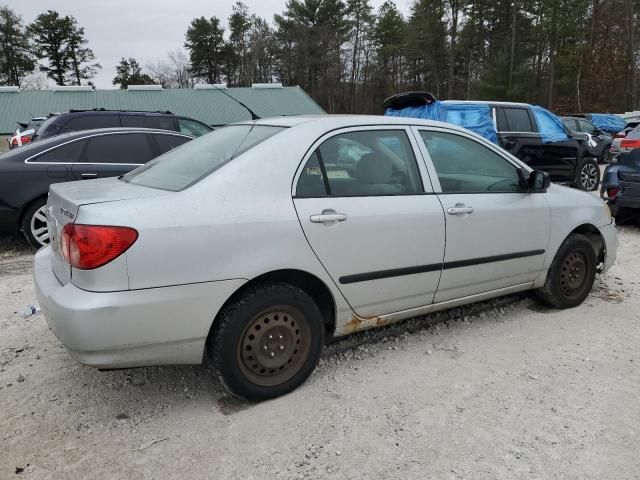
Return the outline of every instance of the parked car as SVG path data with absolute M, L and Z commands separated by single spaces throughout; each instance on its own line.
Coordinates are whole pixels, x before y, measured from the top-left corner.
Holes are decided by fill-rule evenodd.
M 522 103 L 482 101 L 458 101 L 454 100 L 438 101 L 429 92 L 408 92 L 392 96 L 384 102 L 385 115 L 415 118 L 436 119 L 467 128 L 493 141 L 534 169 L 545 171 L 550 175 L 553 182 L 571 185 L 584 190 L 591 191 L 597 190 L 600 182 L 600 173 L 596 159 L 589 156 L 584 137 L 576 138 L 553 113 L 539 107 Z
M 616 163 L 607 166 L 603 175 L 603 183 L 601 194 L 607 201 L 615 218 L 620 225 L 640 216 L 640 129 L 631 131 L 622 141 L 620 149 L 621 153 L 617 155 Z
M 605 132 L 586 119 L 577 117 L 561 117 L 564 124 L 575 138 L 581 138 L 586 148 L 586 154 L 590 157 L 596 158 L 599 163 L 609 163 L 609 150 L 614 138 L 609 133 Z
M 168 111 L 162 112 L 129 111 L 119 110 L 108 110 L 100 108 L 91 110 L 72 110 L 68 113 L 52 116 L 42 124 L 32 141 L 40 140 L 64 133 L 91 129 L 124 127 L 139 128 L 149 128 L 179 132 L 192 137 L 198 137 L 213 130 L 211 127 L 200 121 L 187 117 L 176 115 Z
M 616 134 L 615 134 L 610 148 L 610 152 L 609 157 L 610 157 L 610 161 L 615 162 L 618 154 L 621 153 L 620 147 L 623 139 L 625 139 L 630 132 L 639 128 L 640 126 L 640 122 L 636 121 L 632 121 L 627 123 L 624 129 Z
M 117 128 L 119 129 L 88 130 L 64 134 L 38 141 L 0 156 L 0 231 L 15 233 L 21 231 L 32 247 L 39 248 L 49 243 L 49 232 L 45 212 L 45 206 L 50 185 L 54 183 L 121 175 L 163 153 L 192 139 L 189 135 L 163 130 Z
M 616 257 L 616 232 L 609 210 L 597 196 L 551 184 L 547 174 L 533 169 L 496 145 L 464 129 L 439 122 L 379 116 L 326 116 L 318 117 L 281 117 L 237 124 L 216 130 L 121 177 L 52 185 L 46 207 L 52 242 L 36 254 L 34 270 L 37 295 L 50 327 L 77 361 L 102 369 L 164 364 L 212 364 L 230 393 L 253 401 L 279 396 L 301 385 L 314 369 L 325 339 L 431 312 L 515 292 L 534 290 L 542 301 L 557 308 L 575 307 L 589 294 L 596 272 L 608 269 Z M 335 154 L 357 162 L 346 168 Z
M 17 122 L 18 126 L 16 133 L 8 139 L 9 147 L 11 149 L 23 146 L 31 142 L 33 137 L 42 123 L 47 120 L 48 117 L 35 117 L 27 122 Z

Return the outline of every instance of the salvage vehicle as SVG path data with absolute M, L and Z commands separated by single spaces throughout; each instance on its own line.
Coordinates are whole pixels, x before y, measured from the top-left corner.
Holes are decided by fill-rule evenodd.
M 531 168 L 495 144 L 465 129 L 440 122 L 378 116 L 322 116 L 281 117 L 240 123 L 218 129 L 156 159 L 122 177 L 52 185 L 46 210 L 52 243 L 36 253 L 34 268 L 37 297 L 51 329 L 78 362 L 103 369 L 169 364 L 212 364 L 225 387 L 234 395 L 253 401 L 277 397 L 300 386 L 315 369 L 325 339 L 452 307 L 530 289 L 545 303 L 559 309 L 578 306 L 588 295 L 596 275 L 613 265 L 617 249 L 615 226 L 608 208 L 597 196 L 550 183 L 548 174 Z
M 50 240 L 45 211 L 45 206 L 50 185 L 54 183 L 121 175 L 130 171 L 163 153 L 188 141 L 194 137 L 162 130 L 118 128 L 93 130 L 64 134 L 36 142 L 3 154 L 0 158 L 0 231 L 12 234 L 22 233 L 30 245 L 36 249 L 48 244 Z
M 607 166 L 603 175 L 601 196 L 606 199 L 618 224 L 623 224 L 640 217 L 640 130 L 633 130 L 621 142 L 621 153 L 617 155 L 615 163 Z
M 150 112 L 146 111 L 108 110 L 101 107 L 89 110 L 72 110 L 67 113 L 53 115 L 42 124 L 32 139 L 33 142 L 64 133 L 91 129 L 124 127 L 135 128 L 148 128 L 173 131 L 194 137 L 200 136 L 214 130 L 209 125 L 191 118 L 173 114 L 169 111 Z
M 384 101 L 385 115 L 409 118 L 421 118 L 443 121 L 464 127 L 499 145 L 531 167 L 549 173 L 552 181 L 573 186 L 588 191 L 596 191 L 600 182 L 600 173 L 597 160 L 588 155 L 585 137 L 576 138 L 572 135 L 559 118 L 549 111 L 538 106 L 511 102 L 438 100 L 428 92 L 407 92 L 392 96 Z
M 613 141 L 613 137 L 609 133 L 605 132 L 586 119 L 577 117 L 568 117 L 564 116 L 561 120 L 575 138 L 581 138 L 586 148 L 586 155 L 597 159 L 598 163 L 609 163 L 609 150 Z
M 17 122 L 18 126 L 16 134 L 8 138 L 9 148 L 12 149 L 25 145 L 31 142 L 33 137 L 37 131 L 39 127 L 48 117 L 35 117 L 27 122 Z

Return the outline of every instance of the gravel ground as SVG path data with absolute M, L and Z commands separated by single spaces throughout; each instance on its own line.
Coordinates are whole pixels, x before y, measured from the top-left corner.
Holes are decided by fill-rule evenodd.
M 618 262 L 608 274 L 598 278 L 593 293 L 580 308 L 563 311 L 544 309 L 527 297 L 512 297 L 405 322 L 374 331 L 354 335 L 326 347 L 319 367 L 304 386 L 283 398 L 259 404 L 245 404 L 225 397 L 210 373 L 202 367 L 169 367 L 101 372 L 76 364 L 53 336 L 40 313 L 25 319 L 20 315 L 26 305 L 36 302 L 30 271 L 32 257 L 21 249 L 0 254 L 0 479 L 187 479 L 397 479 L 639 479 L 640 405 L 640 255 L 640 230 L 636 227 L 621 228 Z

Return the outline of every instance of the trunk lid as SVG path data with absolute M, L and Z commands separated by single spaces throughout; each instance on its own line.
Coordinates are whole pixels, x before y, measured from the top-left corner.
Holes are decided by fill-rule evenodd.
M 166 194 L 167 192 L 122 182 L 116 178 L 107 178 L 94 180 L 51 184 L 47 204 L 47 220 L 52 251 L 52 268 L 55 275 L 62 284 L 70 283 L 72 271 L 70 264 L 66 262 L 61 250 L 60 243 L 63 227 L 69 223 L 74 223 L 81 206 L 98 203 L 112 202 Z

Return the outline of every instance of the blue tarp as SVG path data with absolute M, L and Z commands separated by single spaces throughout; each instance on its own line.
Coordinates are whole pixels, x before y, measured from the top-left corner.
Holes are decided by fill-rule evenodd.
M 536 105 L 531 105 L 531 108 L 534 114 L 543 143 L 548 143 L 564 141 L 568 139 L 568 137 L 563 123 L 555 114 L 543 108 Z
M 616 115 L 610 114 L 602 114 L 592 113 L 590 118 L 591 122 L 603 131 L 615 134 L 623 130 L 626 125 L 626 121 L 620 117 Z
M 451 123 L 468 129 L 495 143 L 498 143 L 497 135 L 491 114 L 491 110 L 489 106 L 485 104 L 465 103 L 448 103 L 435 100 L 432 104 L 418 107 L 408 107 L 400 110 L 386 109 L 385 116 L 391 116 L 409 118 L 416 118 L 441 121 Z

